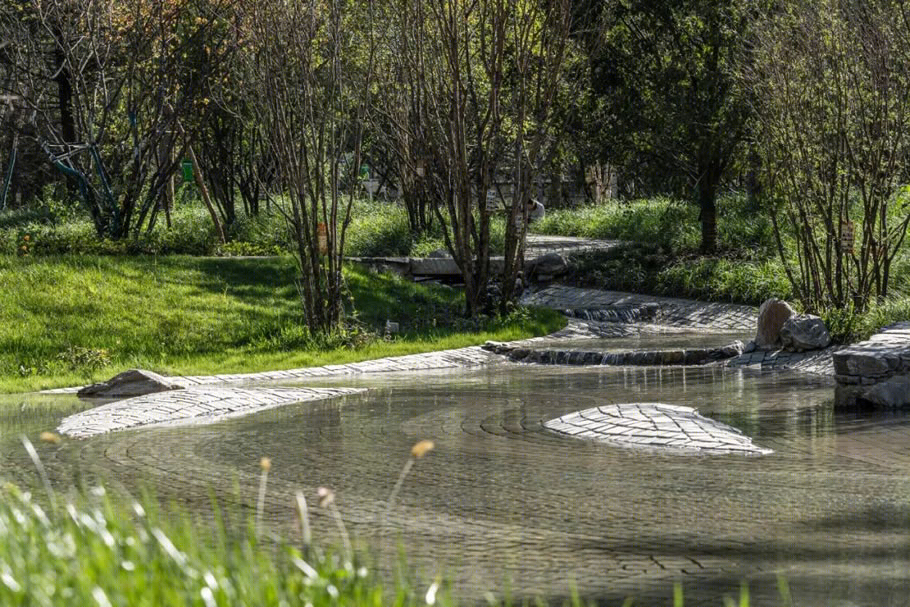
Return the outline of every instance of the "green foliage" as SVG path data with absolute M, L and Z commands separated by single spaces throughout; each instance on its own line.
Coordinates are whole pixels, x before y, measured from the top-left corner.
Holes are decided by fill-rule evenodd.
M 156 258 L 88 256 L 47 257 L 0 257 L 0 390 L 21 390 L 82 383 L 90 376 L 97 380 L 134 366 L 170 373 L 242 372 L 329 364 L 473 345 L 491 339 L 502 341 L 549 333 L 564 325 L 564 319 L 555 312 L 540 310 L 527 317 L 483 317 L 468 324 L 463 318 L 463 302 L 458 290 L 437 286 L 415 284 L 400 277 L 375 274 L 351 268 L 344 271 L 349 294 L 347 325 L 321 338 L 304 330 L 296 287 L 294 261 L 289 257 L 250 259 L 204 259 L 174 256 Z M 381 339 L 387 319 L 400 323 L 402 333 L 390 342 Z
M 858 312 L 852 305 L 842 308 L 830 307 L 822 311 L 820 315 L 823 319 L 834 343 L 847 344 L 867 339 L 884 327 L 892 324 L 910 319 L 910 297 L 898 297 L 882 303 L 873 304 L 863 312 Z
M 727 195 L 719 201 L 718 234 L 720 255 L 698 256 L 700 234 L 697 227 L 697 208 L 663 198 L 655 198 L 622 203 L 603 204 L 550 212 L 534 229 L 538 232 L 570 236 L 620 240 L 626 243 L 609 252 L 587 253 L 575 256 L 572 279 L 586 286 L 643 293 L 752 304 L 759 304 L 770 296 L 788 298 L 793 293 L 781 263 L 774 257 L 775 246 L 771 224 L 766 216 L 750 207 L 743 196 Z
M 687 297 L 702 300 L 757 304 L 772 296 L 787 298 L 791 295 L 790 285 L 779 263 L 775 259 L 749 260 L 709 256 L 676 257 L 669 255 L 661 248 L 653 245 L 632 244 L 618 247 L 608 252 L 586 252 L 573 257 L 571 280 L 582 286 L 667 296 Z
M 99 486 L 50 508 L 17 486 L 7 482 L 0 491 L 0 560 L 3 564 L 0 602 L 4 605 L 27 605 L 31 607 L 55 607 L 59 605 L 199 605 L 205 607 L 231 607 L 242 605 L 301 607 L 415 607 L 423 605 L 455 607 L 461 603 L 452 597 L 448 581 L 421 582 L 415 575 L 399 574 L 393 583 L 385 582 L 370 565 L 370 555 L 358 552 L 351 555 L 316 544 L 305 545 L 269 534 L 257 534 L 255 523 L 232 509 L 224 510 L 217 503 L 214 523 L 199 523 L 180 513 L 162 513 L 153 498 L 131 501 L 128 508 L 113 499 Z M 594 606 L 573 591 L 569 599 L 552 604 L 540 598 L 520 605 L 575 607 Z M 490 589 L 492 597 L 485 602 L 492 607 L 509 607 L 519 604 L 508 598 L 494 600 L 493 593 L 503 594 L 502 589 Z M 674 607 L 684 607 L 682 587 L 677 583 L 672 590 Z M 744 581 L 739 593 L 739 607 L 750 605 L 748 587 Z M 781 578 L 778 588 L 784 605 L 790 605 L 787 582 Z M 410 568 L 402 555 L 398 570 L 405 573 Z M 56 448 L 38 444 L 38 454 Z M 738 605 L 730 597 L 724 597 L 723 605 Z M 622 605 L 638 604 L 632 597 Z M 60 440 L 50 434 L 51 443 Z
M 73 371 L 78 371 L 90 376 L 93 372 L 110 365 L 111 361 L 109 352 L 105 349 L 101 348 L 90 348 L 78 346 L 69 346 L 55 358 L 61 362 L 68 368 Z
M 615 202 L 551 211 L 533 228 L 537 233 L 604 239 L 612 239 L 656 245 L 669 252 L 681 254 L 698 250 L 700 234 L 697 227 L 698 208 L 665 198 L 660 197 L 626 202 Z M 742 195 L 728 195 L 718 200 L 718 250 L 741 257 L 756 258 L 773 255 L 774 243 L 771 223 L 765 215 L 750 207 Z
M 590 43 L 593 88 L 601 120 L 592 121 L 589 137 L 602 141 L 602 157 L 644 186 L 646 192 L 671 193 L 700 204 L 709 212 L 720 184 L 734 162 L 738 147 L 745 134 L 749 112 L 745 94 L 737 84 L 736 65 L 744 57 L 755 4 L 739 0 L 680 0 L 668 3 L 662 0 L 609 0 L 601 3 L 602 34 L 599 40 Z
M 794 289 L 806 309 L 861 307 L 889 295 L 889 280 L 897 275 L 890 266 L 890 258 L 903 245 L 910 222 L 906 177 L 910 168 L 910 122 L 907 111 L 910 94 L 910 51 L 906 7 L 902 2 L 854 3 L 834 0 L 782 1 L 760 26 L 745 79 L 750 86 L 756 112 L 756 143 L 761 146 L 766 197 L 780 223 L 785 224 L 801 258 L 793 266 Z
M 408 225 L 407 213 L 404 207 L 394 203 L 376 202 L 360 200 L 356 204 L 347 234 L 346 255 L 359 257 L 386 256 L 407 256 L 411 253 L 412 237 Z
M 41 256 L 73 254 L 80 255 L 144 255 L 251 256 L 278 255 L 292 251 L 290 235 L 284 217 L 277 211 L 261 213 L 255 216 L 239 215 L 228 231 L 229 243 L 220 243 L 207 211 L 199 204 L 179 206 L 172 214 L 172 228 L 168 229 L 160 216 L 153 230 L 137 237 L 118 241 L 99 239 L 91 222 L 85 217 L 68 215 L 55 218 L 46 210 L 37 209 L 0 213 L 0 255 L 22 255 L 23 236 L 29 235 L 28 254 Z M 346 239 L 346 255 L 357 257 L 382 256 L 424 256 L 437 249 L 445 249 L 441 231 L 436 229 L 416 240 L 409 231 L 406 210 L 396 203 L 357 200 L 355 204 Z M 501 254 L 504 246 L 505 225 L 501 219 L 495 217 L 491 224 L 491 246 L 494 254 Z

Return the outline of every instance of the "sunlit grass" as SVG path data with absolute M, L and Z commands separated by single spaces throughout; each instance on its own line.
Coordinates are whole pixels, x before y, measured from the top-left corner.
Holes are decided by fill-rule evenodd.
M 0 257 L 0 391 L 9 392 L 73 385 L 108 377 L 127 368 L 140 367 L 170 374 L 236 373 L 342 363 L 480 344 L 489 339 L 504 340 L 547 334 L 565 325 L 557 313 L 538 309 L 501 319 L 468 320 L 462 317 L 463 295 L 456 289 L 415 284 L 403 279 L 349 268 L 345 273 L 352 300 L 347 303 L 354 321 L 348 330 L 324 338 L 306 332 L 295 282 L 295 267 L 292 258 L 226 259 L 179 257 L 74 257 L 21 258 Z M 401 333 L 388 341 L 381 335 L 387 320 L 400 323 Z

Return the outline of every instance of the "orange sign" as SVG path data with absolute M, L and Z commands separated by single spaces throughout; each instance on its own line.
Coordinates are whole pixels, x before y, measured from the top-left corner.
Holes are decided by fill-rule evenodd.
M 317 243 L 319 254 L 324 256 L 328 254 L 327 229 L 326 224 L 320 221 L 317 225 Z

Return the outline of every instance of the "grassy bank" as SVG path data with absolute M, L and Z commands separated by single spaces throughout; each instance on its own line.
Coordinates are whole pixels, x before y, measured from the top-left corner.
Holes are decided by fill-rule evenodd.
M 171 374 L 231 373 L 340 363 L 478 344 L 488 339 L 505 340 L 549 333 L 563 326 L 564 320 L 557 313 L 544 310 L 521 310 L 506 318 L 464 319 L 461 314 L 463 296 L 458 290 L 411 283 L 403 279 L 349 268 L 346 272 L 353 321 L 345 331 L 317 339 L 305 330 L 296 288 L 294 261 L 288 257 L 253 259 L 216 259 L 173 256 L 159 257 L 72 256 L 33 258 L 0 257 L 0 392 L 20 391 L 78 384 L 105 378 L 130 367 L 141 367 Z M 382 338 L 385 321 L 399 322 L 402 332 L 390 341 Z

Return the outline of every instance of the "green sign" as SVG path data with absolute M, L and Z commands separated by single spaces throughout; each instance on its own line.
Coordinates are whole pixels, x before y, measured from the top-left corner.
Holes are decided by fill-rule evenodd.
M 183 174 L 183 179 L 185 183 L 194 182 L 194 175 L 192 162 L 186 160 L 181 163 Z

